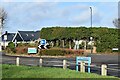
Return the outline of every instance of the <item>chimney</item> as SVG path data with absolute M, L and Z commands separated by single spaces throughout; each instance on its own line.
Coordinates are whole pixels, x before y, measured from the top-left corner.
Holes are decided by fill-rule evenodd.
M 9 32 L 5 31 L 5 35 L 9 34 L 7 33 Z

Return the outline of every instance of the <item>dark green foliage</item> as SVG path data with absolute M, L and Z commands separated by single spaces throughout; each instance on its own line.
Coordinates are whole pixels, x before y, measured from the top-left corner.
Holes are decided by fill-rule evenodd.
M 68 41 L 70 40 L 79 39 L 77 40 L 84 39 L 85 39 L 89 41 L 89 39 L 91 35 L 96 43 L 95 44 L 95 45 L 97 48 L 97 52 L 111 52 L 113 47 L 114 48 L 115 48 L 119 46 L 118 43 L 120 40 L 119 36 L 118 35 L 118 29 L 111 28 L 101 27 L 98 28 L 94 27 L 90 28 L 82 27 L 53 27 L 49 28 L 42 28 L 41 32 L 40 33 L 40 37 L 45 39 L 48 40 L 63 40 L 63 39 L 67 41 L 66 43 L 65 41 L 65 47 L 68 48 Z M 60 46 L 58 47 L 61 47 L 61 43 Z M 74 43 L 71 44 L 74 45 Z M 73 46 L 72 47 L 73 49 Z
M 49 50 L 41 50 L 39 54 L 40 55 L 44 55 L 57 56 L 63 56 L 73 54 L 75 53 L 72 51 L 60 49 L 51 49 Z
M 47 40 L 61 39 L 79 39 L 87 37 L 86 38 L 90 35 L 89 29 L 84 27 L 78 27 L 74 28 L 68 27 L 54 27 L 50 28 L 42 28 L 41 32 L 40 33 L 41 38 L 45 38 Z
M 83 55 L 83 52 L 85 51 L 81 50 L 77 50 L 65 49 L 61 49 L 57 48 L 59 49 L 55 48 L 54 49 L 40 50 L 41 51 L 37 54 L 41 56 L 43 55 L 50 56 L 70 56 L 79 55 L 79 56 Z
M 8 46 L 5 51 L 7 53 L 16 53 L 16 51 L 15 46 L 13 42 L 10 42 L 9 41 Z
M 14 43 L 13 42 L 9 42 L 8 45 L 8 46 L 10 49 L 14 49 L 15 47 Z

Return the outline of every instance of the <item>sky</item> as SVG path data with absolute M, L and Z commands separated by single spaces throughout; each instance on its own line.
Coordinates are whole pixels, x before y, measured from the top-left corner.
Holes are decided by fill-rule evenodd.
M 92 27 L 104 27 L 115 28 L 115 26 L 113 24 L 113 20 L 118 17 L 118 4 L 117 0 L 115 1 L 110 0 L 105 2 L 98 1 L 94 2 L 89 1 L 89 2 L 85 0 L 83 3 L 81 0 L 81 2 L 77 0 L 67 1 L 66 2 L 61 0 L 62 1 L 56 0 L 52 1 L 42 0 L 43 1 L 37 0 L 33 0 L 35 1 L 30 0 L 26 1 L 22 0 L 14 1 L 16 0 L 1 0 L 0 3 L 0 7 L 2 7 L 7 13 L 7 19 L 5 25 L 4 25 L 5 27 L 3 33 L 4 31 L 13 32 L 17 32 L 18 30 L 27 31 L 34 30 L 34 31 L 42 29 L 44 27 L 53 27 L 57 26 L 66 27 L 78 27 L 83 26 L 90 27 L 91 25 L 91 14 L 90 7 L 92 7 Z

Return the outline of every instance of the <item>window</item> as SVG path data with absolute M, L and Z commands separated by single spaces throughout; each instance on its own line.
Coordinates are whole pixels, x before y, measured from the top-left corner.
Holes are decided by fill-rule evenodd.
M 33 36 L 34 36 L 34 34 L 30 34 Z
M 28 34 L 25 35 L 28 36 Z

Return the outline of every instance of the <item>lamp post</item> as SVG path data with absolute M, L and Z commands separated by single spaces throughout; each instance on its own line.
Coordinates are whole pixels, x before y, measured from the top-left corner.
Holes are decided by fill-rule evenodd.
M 90 20 L 91 18 L 91 29 L 92 27 L 92 7 L 90 7 L 91 16 Z
M 90 7 L 91 17 L 90 16 L 91 25 L 91 29 L 92 27 L 92 7 Z M 92 53 L 92 39 L 93 41 L 92 35 L 92 31 L 91 33 L 91 38 L 90 36 L 91 46 L 91 55 Z

